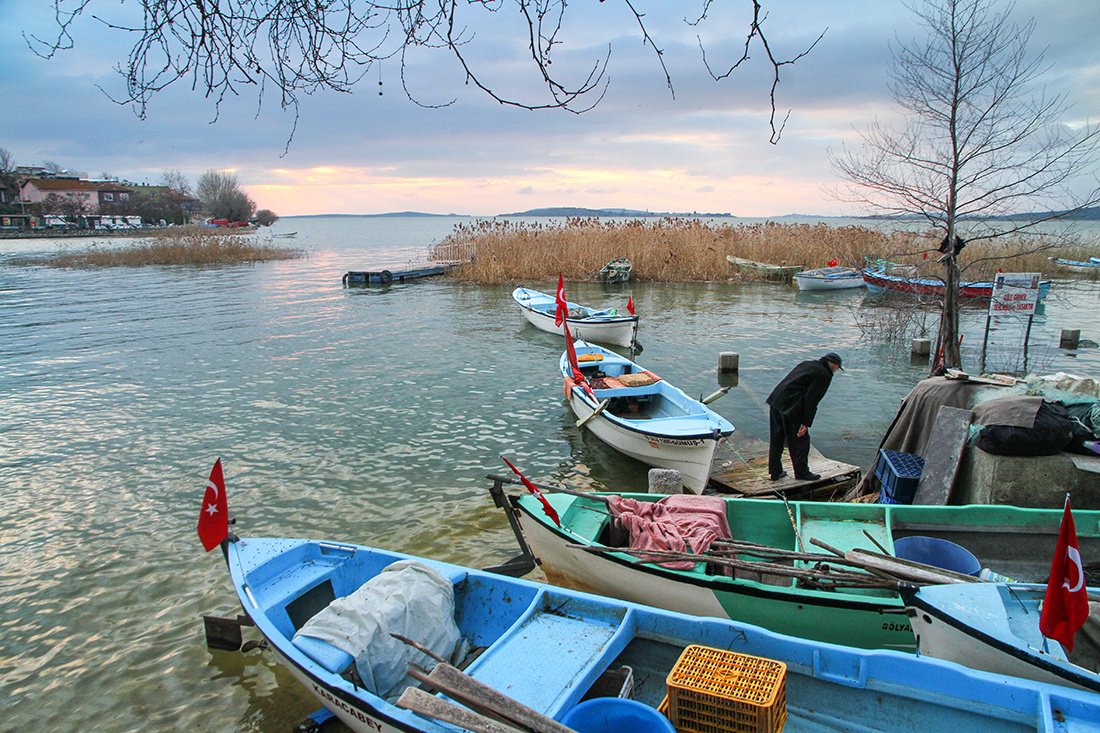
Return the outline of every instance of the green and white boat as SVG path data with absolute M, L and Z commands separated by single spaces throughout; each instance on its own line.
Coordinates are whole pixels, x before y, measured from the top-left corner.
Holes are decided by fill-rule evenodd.
M 666 568 L 649 555 L 620 546 L 605 497 L 620 495 L 598 494 L 543 492 L 561 519 L 558 527 L 532 494 L 507 494 L 503 487 L 511 478 L 492 476 L 496 481 L 492 491 L 499 507 L 509 507 L 508 518 L 527 559 L 538 564 L 550 583 L 698 616 L 729 618 L 804 638 L 865 648 L 914 649 L 915 638 L 894 580 L 884 580 L 880 569 L 868 573 L 862 558 L 876 563 L 890 561 L 919 573 L 905 580 L 919 585 L 980 579 L 946 571 L 920 582 L 921 565 L 894 559 L 894 542 L 904 537 L 928 537 L 954 543 L 968 550 L 980 565 L 982 575 L 1007 576 L 1022 582 L 1046 582 L 1062 519 L 1062 509 L 1033 509 L 994 505 L 927 506 L 761 500 L 705 497 L 723 502 L 732 540 L 726 547 L 728 554 L 716 560 L 722 542 L 686 570 Z M 1082 557 L 1100 557 L 1100 511 L 1076 511 L 1074 515 Z M 652 503 L 663 497 L 649 494 L 622 494 L 623 498 Z M 508 565 L 522 573 L 523 556 Z M 856 562 L 848 564 L 835 551 Z

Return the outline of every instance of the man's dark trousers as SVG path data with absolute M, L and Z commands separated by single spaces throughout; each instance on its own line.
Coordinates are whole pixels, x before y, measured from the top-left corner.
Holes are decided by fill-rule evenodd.
M 785 444 L 789 449 L 794 473 L 796 477 L 809 473 L 808 460 L 811 442 L 808 430 L 801 438 L 797 434 L 800 427 L 799 418 L 785 416 L 774 408 L 770 408 L 770 419 L 769 471 L 771 476 L 777 476 L 783 471 L 782 456 Z

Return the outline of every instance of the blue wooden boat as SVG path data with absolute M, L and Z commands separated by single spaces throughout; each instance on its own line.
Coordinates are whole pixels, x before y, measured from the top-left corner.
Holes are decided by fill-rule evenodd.
M 719 654 L 732 652 L 782 663 L 786 726 L 789 731 L 1006 731 L 1100 731 L 1100 696 L 968 670 L 948 662 L 887 651 L 868 652 L 777 635 L 749 625 L 714 619 L 704 620 L 404 554 L 351 544 L 294 539 L 234 539 L 224 545 L 232 581 L 244 610 L 276 656 L 309 691 L 353 731 L 447 733 L 479 727 L 441 723 L 436 716 L 462 715 L 454 719 L 485 721 L 484 713 L 554 722 L 569 718 L 606 673 L 629 667 L 633 674 L 632 701 L 653 716 L 668 694 L 666 677 L 689 645 L 700 645 Z M 374 583 L 392 583 L 401 572 L 432 579 L 439 591 L 433 599 L 420 594 L 393 605 L 412 613 L 413 604 L 438 601 L 445 614 L 453 607 L 453 625 L 461 640 L 452 666 L 411 651 L 431 692 L 418 685 L 388 700 L 371 691 L 375 666 L 394 660 L 353 653 L 318 638 L 296 632 L 329 612 L 334 600 L 370 592 Z M 384 619 L 374 637 L 393 641 L 393 630 L 414 642 L 432 634 L 421 626 L 394 626 Z M 448 694 L 436 693 L 433 679 L 447 685 Z M 480 715 L 455 701 L 479 708 Z
M 387 285 L 395 282 L 399 282 L 443 275 L 453 269 L 454 265 L 445 263 L 398 270 L 383 269 L 376 271 L 347 271 L 342 278 L 342 284 L 346 287 L 350 285 L 370 285 L 374 284 Z
M 677 470 L 682 474 L 684 488 L 700 494 L 708 483 L 713 455 L 718 443 L 735 430 L 732 424 L 702 403 L 629 359 L 604 348 L 578 340 L 573 344 L 581 372 L 592 392 L 575 382 L 567 351 L 561 355 L 559 365 L 568 401 L 580 424 L 586 425 L 598 438 L 617 450 L 650 466 Z
M 619 314 L 613 309 L 596 309 L 567 301 L 568 314 L 565 320 L 571 335 L 578 339 L 629 347 L 635 343 L 639 318 L 635 315 Z M 564 335 L 564 326 L 556 326 L 557 310 L 557 301 L 555 297 L 532 289 L 517 287 L 511 295 L 521 308 L 527 321 L 542 331 Z
M 1072 663 L 1059 642 L 1043 637 L 1039 629 L 1040 609 L 1046 593 L 1046 585 L 1013 583 L 976 583 L 923 587 L 903 586 L 901 590 L 921 655 L 953 661 L 972 668 L 1100 693 L 1100 674 Z M 1095 601 L 1096 590 L 1089 594 Z

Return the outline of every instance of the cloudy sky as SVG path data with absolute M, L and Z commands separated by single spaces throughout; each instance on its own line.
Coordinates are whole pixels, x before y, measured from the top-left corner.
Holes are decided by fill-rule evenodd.
M 248 88 L 218 108 L 185 80 L 152 97 L 145 120 L 108 98 L 126 93 L 116 65 L 125 64 L 133 39 L 85 13 L 73 27 L 73 47 L 44 60 L 32 51 L 27 38 L 56 36 L 52 3 L 45 0 L 0 0 L 0 100 L 0 142 L 22 166 L 52 162 L 94 178 L 106 174 L 137 182 L 157 183 L 165 171 L 180 171 L 193 182 L 207 169 L 232 170 L 259 206 L 283 215 L 409 211 L 490 215 L 553 206 L 715 212 L 754 217 L 792 213 L 837 215 L 861 213 L 828 194 L 835 180 L 828 153 L 858 143 L 858 132 L 875 119 L 888 124 L 897 119 L 886 77 L 891 45 L 921 35 L 914 16 L 897 0 L 771 0 L 765 28 L 775 56 L 795 57 L 825 33 L 809 56 L 784 69 L 776 97 L 779 117 L 790 114 L 778 145 L 769 143 L 769 74 L 757 45 L 750 64 L 715 82 L 703 67 L 701 42 L 714 68 L 734 61 L 743 46 L 749 0 L 729 0 L 700 25 L 684 22 L 699 14 L 698 1 L 635 0 L 671 74 L 675 94 L 670 93 L 652 48 L 644 45 L 636 21 L 621 0 L 570 3 L 552 68 L 566 82 L 580 81 L 612 48 L 605 75 L 609 83 L 600 105 L 585 114 L 504 107 L 466 83 L 454 59 L 441 49 L 412 54 L 403 75 L 419 102 L 440 108 L 417 107 L 402 90 L 400 63 L 391 60 L 370 71 L 348 95 L 324 91 L 301 99 L 300 118 L 280 108 L 278 96 L 269 88 L 260 103 Z M 1037 23 L 1029 50 L 1044 51 L 1053 68 L 1042 78 L 1048 93 L 1067 93 L 1073 105 L 1068 122 L 1100 121 L 1100 4 L 1095 0 L 1018 0 L 1013 19 Z M 534 67 L 522 62 L 525 40 L 507 2 L 498 16 L 470 16 L 473 41 L 466 47 L 476 73 L 494 88 L 537 104 L 546 100 Z M 136 3 L 93 0 L 90 9 L 109 19 L 136 9 Z

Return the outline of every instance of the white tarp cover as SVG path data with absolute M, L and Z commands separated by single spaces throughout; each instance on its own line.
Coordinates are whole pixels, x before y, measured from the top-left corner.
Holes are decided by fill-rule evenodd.
M 416 681 L 407 676 L 408 662 L 413 661 L 430 670 L 435 662 L 425 654 L 391 636 L 395 633 L 417 642 L 446 660 L 451 657 L 461 636 L 454 619 L 454 594 L 452 582 L 436 571 L 414 560 L 403 560 L 391 564 L 351 595 L 337 599 L 307 622 L 296 634 L 323 640 L 355 657 L 358 672 L 366 688 L 385 699 L 396 696 Z

